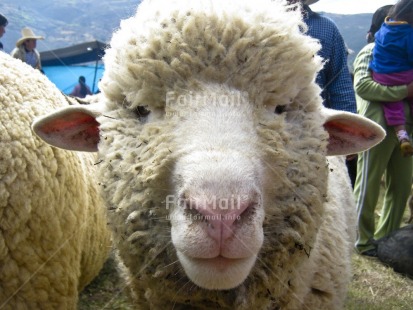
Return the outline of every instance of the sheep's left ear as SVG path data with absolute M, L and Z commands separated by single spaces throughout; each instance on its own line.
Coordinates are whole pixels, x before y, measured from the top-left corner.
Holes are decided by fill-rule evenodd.
M 364 151 L 374 146 L 383 140 L 386 134 L 382 127 L 376 123 L 362 116 L 356 114 L 323 108 L 322 111 L 326 118 L 324 125 L 324 128 L 329 132 L 329 139 L 327 155 L 344 155 L 353 154 Z
M 66 107 L 56 111 L 48 115 L 35 119 L 32 125 L 32 129 L 36 135 L 49 144 L 64 149 L 77 151 L 96 152 L 99 139 L 99 124 L 96 120 L 97 116 L 101 115 L 103 111 L 100 105 L 93 104 L 89 105 L 78 105 Z

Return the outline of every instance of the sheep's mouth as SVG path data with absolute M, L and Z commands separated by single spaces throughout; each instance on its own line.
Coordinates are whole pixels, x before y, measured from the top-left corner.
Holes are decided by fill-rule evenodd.
M 228 258 L 221 255 L 219 255 L 213 258 L 189 258 L 192 260 L 197 263 L 204 264 L 205 266 L 219 270 L 224 270 L 238 264 L 245 260 L 250 258 Z
M 190 280 L 200 287 L 212 290 L 227 290 L 238 286 L 247 278 L 257 258 L 254 256 L 243 258 L 230 258 L 219 255 L 212 258 L 196 258 L 187 256 L 178 251 L 177 254 L 186 274 Z

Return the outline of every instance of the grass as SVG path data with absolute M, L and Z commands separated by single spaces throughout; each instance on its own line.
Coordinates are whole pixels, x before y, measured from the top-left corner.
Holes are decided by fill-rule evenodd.
M 101 310 L 105 309 L 108 310 L 131 310 L 133 308 L 129 302 L 129 297 L 127 293 L 128 289 L 121 278 L 118 274 L 116 268 L 116 264 L 112 255 L 111 255 L 104 265 L 98 276 L 83 290 L 79 297 L 78 310 Z
M 393 310 L 412 309 L 413 301 L 413 280 L 403 275 L 395 273 L 392 268 L 387 267 L 376 259 L 369 258 L 354 254 L 353 257 L 353 278 L 350 285 L 345 310 Z
M 406 276 L 394 272 L 393 269 L 381 263 L 378 259 L 366 257 L 357 254 L 353 254 L 352 262 L 353 266 L 353 277 L 349 289 L 345 310 L 400 310 L 413 308 L 413 280 Z M 407 207 L 402 222 L 406 222 L 410 214 Z M 382 206 L 382 199 L 383 189 L 378 202 L 378 206 Z M 376 216 L 376 223 L 377 225 L 378 216 Z

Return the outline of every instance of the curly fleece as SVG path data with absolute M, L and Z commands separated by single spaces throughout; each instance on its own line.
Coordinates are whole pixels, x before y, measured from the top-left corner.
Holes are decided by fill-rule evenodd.
M 53 148 L 34 136 L 30 128 L 33 118 L 68 104 L 67 100 L 62 94 L 45 76 L 18 60 L 12 58 L 4 53 L 0 53 L 0 102 L 1 106 L 0 125 L 0 309 L 76 309 L 79 291 L 95 277 L 104 263 L 110 248 L 110 233 L 107 227 L 104 204 L 100 197 L 98 185 L 95 179 L 95 156 L 71 152 Z
M 101 85 L 108 109 L 99 119 L 101 135 L 99 154 L 101 162 L 99 174 L 105 198 L 109 204 L 108 214 L 123 271 L 130 285 L 132 296 L 138 309 L 160 309 L 171 307 L 182 309 L 338 309 L 342 307 L 350 274 L 350 238 L 347 222 L 353 202 L 340 196 L 340 188 L 349 185 L 342 159 L 332 158 L 329 164 L 326 158 L 327 133 L 323 130 L 319 89 L 314 83 L 315 75 L 322 62 L 316 55 L 320 45 L 302 33 L 305 28 L 298 11 L 286 12 L 285 1 L 164 1 L 148 0 L 141 3 L 135 16 L 122 22 L 120 28 L 114 35 L 105 57 L 106 69 Z M 198 111 L 206 108 L 191 100 L 191 94 L 231 96 L 227 89 L 235 89 L 242 98 L 230 116 L 240 120 L 233 125 L 252 129 L 250 142 L 238 151 L 256 159 L 257 165 L 264 163 L 263 198 L 265 207 L 264 242 L 256 263 L 247 279 L 238 288 L 222 291 L 205 290 L 190 283 L 178 261 L 171 239 L 165 196 L 174 194 L 180 180 L 171 179 L 171 172 L 182 154 L 187 154 L 197 148 L 203 149 L 202 135 L 211 133 L 203 123 Z M 135 113 L 140 105 L 147 107 L 152 113 L 146 120 Z M 287 111 L 279 115 L 272 113 L 277 106 Z M 217 88 L 210 85 L 224 85 Z

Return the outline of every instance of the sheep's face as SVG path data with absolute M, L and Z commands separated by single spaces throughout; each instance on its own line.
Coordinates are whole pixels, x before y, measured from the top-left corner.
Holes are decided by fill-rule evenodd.
M 299 13 L 281 14 L 274 19 L 275 12 L 285 10 L 282 3 L 267 1 L 268 11 L 257 14 L 252 5 L 243 2 L 239 9 L 225 2 L 218 6 L 212 2 L 192 3 L 188 6 L 177 0 L 168 11 L 145 2 L 136 17 L 123 22 L 122 30 L 113 37 L 112 48 L 106 53 L 107 71 L 100 88 L 108 101 L 107 110 L 99 119 L 101 136 L 99 150 L 102 163 L 101 175 L 110 210 L 111 223 L 125 249 L 125 256 L 135 247 L 159 248 L 162 240 L 166 246 L 171 239 L 174 249 L 168 263 L 172 263 L 177 256 L 187 276 L 198 286 L 209 289 L 231 289 L 241 284 L 250 275 L 257 258 L 270 256 L 280 265 L 295 264 L 305 253 L 295 248 L 312 248 L 326 190 L 327 165 L 325 159 L 328 136 L 322 125 L 324 120 L 320 113 L 320 99 L 313 79 L 322 62 L 316 55 L 319 44 L 299 31 Z M 144 237 L 132 227 L 136 217 L 148 219 L 144 228 L 150 233 Z M 152 112 L 147 116 L 137 113 L 142 105 Z M 159 240 L 170 227 L 170 239 Z M 144 32 L 136 24 L 146 21 Z M 278 254 L 297 252 L 293 257 Z M 142 215 L 143 210 L 151 210 L 151 214 Z M 269 264 L 261 259 L 260 265 Z
M 251 101 L 248 94 L 224 85 L 198 83 L 192 92 L 169 93 L 164 110 L 154 110 L 147 116 L 137 115 L 134 109 L 123 105 L 112 106 L 99 118 L 101 139 L 99 147 L 101 179 L 109 206 L 109 217 L 113 228 L 121 238 L 117 240 L 128 252 L 138 251 L 137 247 L 161 248 L 171 240 L 175 250 L 167 262 L 171 263 L 178 258 L 187 276 L 198 286 L 209 289 L 231 289 L 241 284 L 248 276 L 259 258 L 259 266 L 271 263 L 259 257 L 267 257 L 269 253 L 281 266 L 293 263 L 306 254 L 301 248 L 309 250 L 312 246 L 322 213 L 322 206 L 326 189 L 327 164 L 325 160 L 327 135 L 322 126 L 323 119 L 315 106 L 319 101 L 307 103 L 306 113 L 300 113 L 295 109 L 304 103 L 286 103 L 281 106 L 259 105 Z M 292 253 L 284 256 L 279 253 Z

